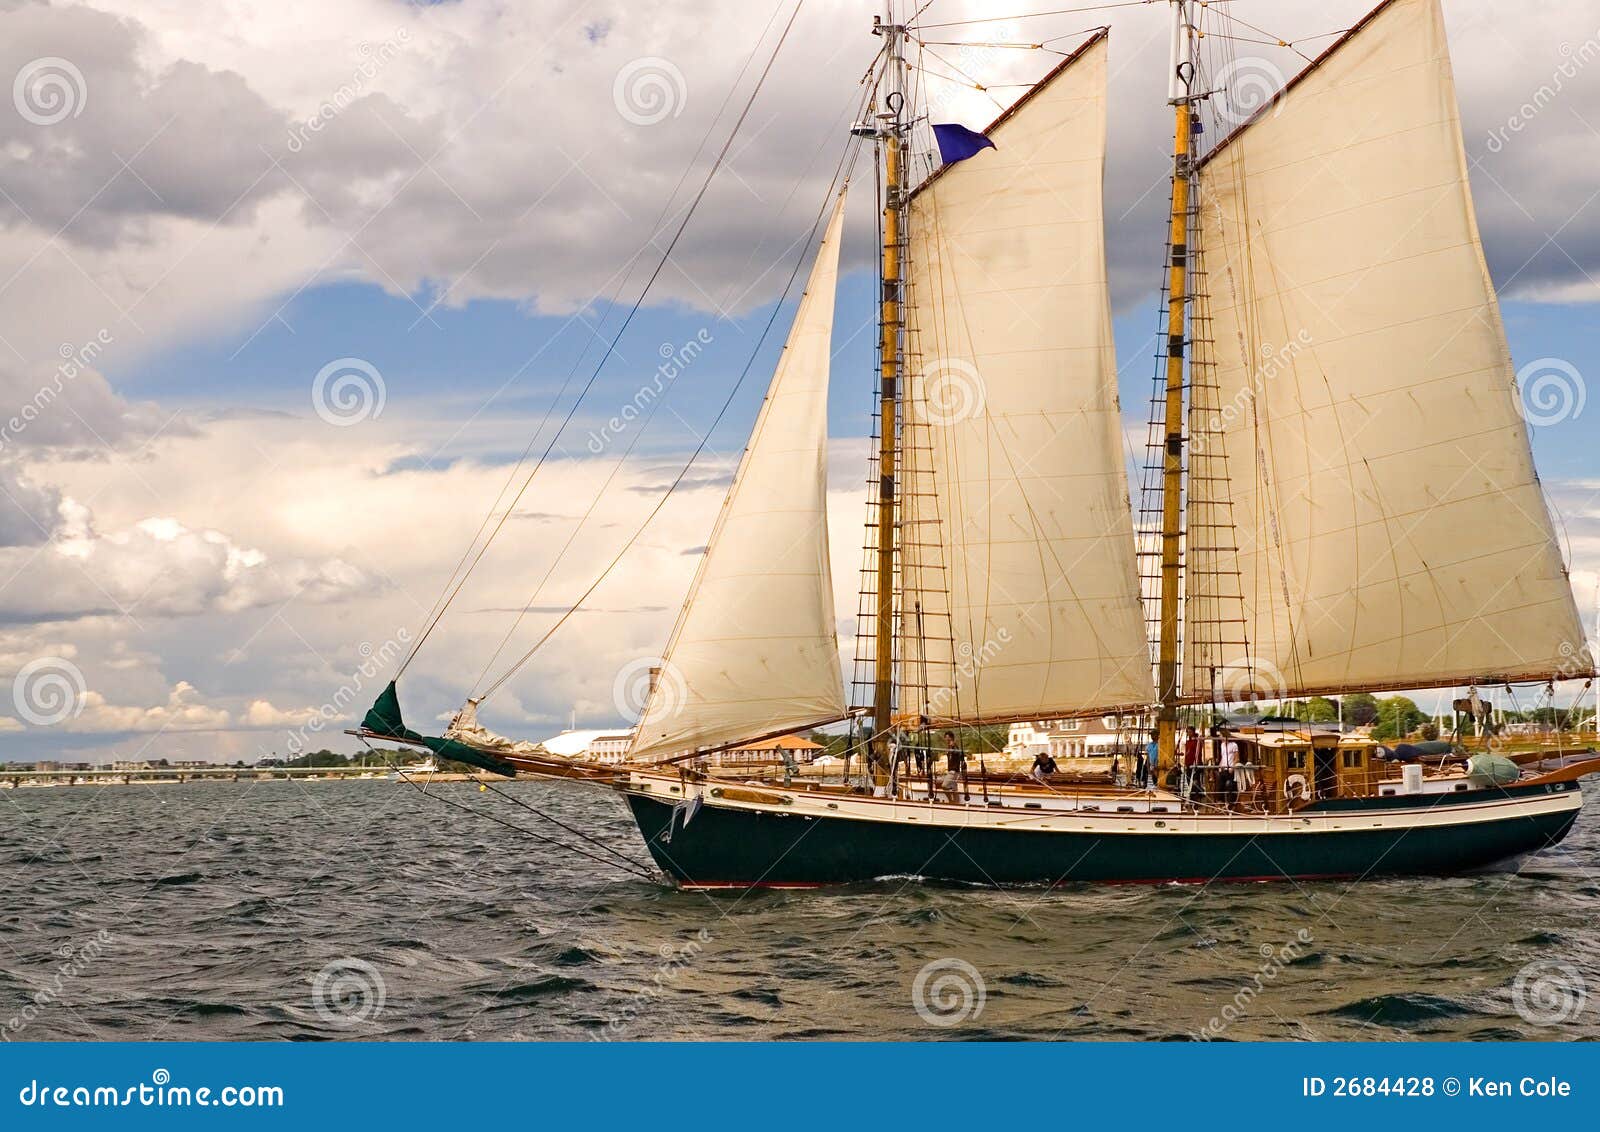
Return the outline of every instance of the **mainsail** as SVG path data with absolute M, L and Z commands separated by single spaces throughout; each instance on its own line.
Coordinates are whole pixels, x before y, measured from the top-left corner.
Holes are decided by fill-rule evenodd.
M 996 148 L 942 169 L 915 191 L 910 203 L 906 320 L 907 390 L 901 577 L 902 711 L 940 720 L 991 721 L 1055 716 L 1150 703 L 1152 694 L 1126 484 L 1103 236 L 1102 187 L 1105 151 L 1106 32 L 1074 53 L 985 131 Z
M 830 219 L 780 361 L 641 718 L 629 759 L 711 747 L 842 718 L 846 713 L 836 633 L 826 522 L 826 416 L 833 316 L 845 196 L 841 193 Z
M 1444 25 L 1437 0 L 1390 0 L 1205 159 L 1199 173 L 1198 240 L 1205 288 L 1195 339 L 1196 388 L 1215 401 L 1194 406 L 1203 441 L 1227 445 L 1224 483 L 1192 482 L 1190 502 L 1228 497 L 1236 538 L 1191 528 L 1187 590 L 1188 700 L 1240 698 L 1584 675 L 1592 668 L 1519 411 L 1513 366 L 1475 221 Z M 1208 619 L 1237 620 L 1249 641 L 1244 656 L 1206 649 Z

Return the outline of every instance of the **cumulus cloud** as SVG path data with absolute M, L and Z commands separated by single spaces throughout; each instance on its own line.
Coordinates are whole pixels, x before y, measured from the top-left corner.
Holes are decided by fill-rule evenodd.
M 36 546 L 48 540 L 54 528 L 61 501 L 59 492 L 49 485 L 36 483 L 10 461 L 0 458 L 0 548 Z
M 239 725 L 248 728 L 265 729 L 283 727 L 299 727 L 319 715 L 317 708 L 279 709 L 265 699 L 257 699 L 250 702 L 239 719 Z
M 4 4 L 0 85 L 49 60 L 64 60 L 66 113 L 0 116 L 0 580 L 0 657 L 75 657 L 90 688 L 83 715 L 98 729 L 290 728 L 335 688 L 355 704 L 393 671 L 399 631 L 418 628 L 506 470 L 485 456 L 430 469 L 440 425 L 392 410 L 337 446 L 294 419 L 230 415 L 230 391 L 182 418 L 105 379 L 129 359 L 201 337 L 244 342 L 293 296 L 330 281 L 357 281 L 449 306 L 488 296 L 563 312 L 615 291 L 631 298 L 658 253 L 644 250 L 685 200 L 728 127 L 777 31 L 768 9 L 732 1 L 631 5 L 626 19 L 553 0 L 514 4 L 399 5 L 389 0 L 219 0 L 206 6 L 97 0 L 71 7 Z M 1539 92 L 1600 33 L 1583 5 L 1549 1 L 1507 19 L 1493 6 L 1447 6 L 1477 204 L 1495 280 L 1519 294 L 1570 301 L 1594 298 L 1600 227 L 1581 155 L 1593 153 L 1600 87 L 1565 79 L 1550 98 Z M 809 226 L 840 148 L 856 81 L 875 46 L 858 3 L 808 3 L 730 158 L 655 295 L 702 311 L 771 299 L 785 274 L 770 267 Z M 569 708 L 596 722 L 619 719 L 610 679 L 626 662 L 659 652 L 723 494 L 726 467 L 703 466 L 585 613 L 494 702 L 485 719 L 500 730 L 532 735 L 565 722 Z M 1165 100 L 1166 6 L 1115 10 L 1107 197 L 1112 282 L 1119 308 L 1148 300 L 1159 281 L 1170 127 Z M 500 641 L 511 609 L 522 609 L 586 504 L 610 470 L 607 460 L 557 461 L 409 676 L 403 693 L 419 719 L 455 705 Z M 672 468 L 660 460 L 627 468 L 537 599 L 511 650 L 537 637 L 640 519 Z M 928 79 L 938 118 L 979 126 L 1054 61 L 1046 52 L 986 48 L 946 53 L 992 92 Z M 842 647 L 848 652 L 855 599 L 864 440 L 838 445 L 830 488 Z M 1242 13 L 1286 39 L 1348 27 L 1369 0 L 1282 0 Z M 1083 16 L 965 25 L 947 37 L 1070 45 Z M 527 420 L 475 421 L 477 451 L 520 451 Z M 870 208 L 854 210 L 847 262 L 866 268 L 872 255 Z M 1600 561 L 1600 538 L 1580 519 L 1573 553 L 1588 570 Z M 994 9 L 975 0 L 940 0 L 938 18 L 961 21 Z M 1288 76 L 1304 63 L 1290 51 L 1242 43 Z M 650 88 L 666 100 L 653 109 L 636 101 Z M 755 64 L 723 104 L 756 44 Z M 1513 115 L 1521 127 L 1490 143 Z
M 164 703 L 148 706 L 111 704 L 101 693 L 89 689 L 80 696 L 81 710 L 60 725 L 67 731 L 97 733 L 134 733 L 173 730 L 213 730 L 227 727 L 231 721 L 229 711 L 208 705 L 195 687 L 185 681 L 179 681 L 171 689 Z
M 7 13 L 0 48 L 0 73 L 14 77 L 16 112 L 0 115 L 0 177 L 7 185 L 0 222 L 66 232 L 79 244 L 108 246 L 127 232 L 125 224 L 156 213 L 214 220 L 231 210 L 247 212 L 255 201 L 282 187 L 261 177 L 270 167 L 258 146 L 281 132 L 283 119 L 238 74 L 215 71 L 200 62 L 180 58 L 147 67 L 148 31 L 142 24 L 90 8 L 24 4 Z
M 761 60 L 777 35 L 765 11 L 729 0 L 689 7 L 658 2 L 621 21 L 593 20 L 569 4 L 408 6 L 365 0 L 338 5 L 223 3 L 192 9 L 155 9 L 137 0 L 103 0 L 92 8 L 24 4 L 8 15 L 0 71 L 12 75 L 37 58 L 64 56 L 82 73 L 81 108 L 45 128 L 15 117 L 0 126 L 0 161 L 14 213 L 69 240 L 105 247 L 157 216 L 239 226 L 273 196 L 294 201 L 301 226 L 337 234 L 331 258 L 299 263 L 302 273 L 352 272 L 394 291 L 428 290 L 448 304 L 491 295 L 562 312 L 612 290 L 629 264 L 635 289 L 645 269 L 633 260 L 657 231 L 691 156 L 703 169 L 734 114 L 723 105 L 753 47 Z M 1492 267 L 1521 291 L 1575 291 L 1600 264 L 1600 218 L 1587 209 L 1582 163 L 1563 159 L 1591 145 L 1600 105 L 1595 85 L 1559 76 L 1600 33 L 1578 4 L 1549 3 L 1506 22 L 1497 11 L 1453 4 L 1449 13 L 1464 119 Z M 781 272 L 764 271 L 807 226 L 832 172 L 860 72 L 876 46 L 856 5 L 836 0 L 803 11 L 704 210 L 660 284 L 660 295 L 706 309 L 771 297 Z M 1158 281 L 1169 128 L 1164 96 L 1168 17 L 1163 5 L 1114 11 L 1108 186 L 1111 270 L 1121 301 L 1148 295 Z M 928 77 L 925 85 L 940 117 L 980 126 L 1055 58 L 1038 51 L 977 48 L 940 51 L 990 92 Z M 1368 0 L 1287 0 L 1256 16 L 1312 54 L 1369 8 Z M 1081 31 L 1082 16 L 976 23 L 930 36 L 1026 44 Z M 1235 47 L 1286 79 L 1305 63 L 1294 51 L 1244 42 Z M 847 252 L 864 266 L 872 245 L 864 215 Z M 986 7 L 972 0 L 940 12 L 943 21 L 981 16 Z M 249 279 L 231 279 L 240 302 L 259 300 Z M 1489 142 L 1514 117 L 1519 128 L 1504 146 Z M 928 72 L 950 73 L 938 60 L 922 58 Z M 753 67 L 731 101 L 742 106 Z
M 0 622 L 35 622 L 115 615 L 133 618 L 190 616 L 210 611 L 229 613 L 301 599 L 312 602 L 331 601 L 375 584 L 364 573 L 339 558 L 274 560 L 258 549 L 241 545 L 216 529 L 193 530 L 171 517 L 150 517 L 108 534 L 98 533 L 90 510 L 69 497 L 60 499 L 49 533 L 50 545 L 39 550 L 23 545 L 0 549 L 0 571 L 11 579 L 0 595 Z

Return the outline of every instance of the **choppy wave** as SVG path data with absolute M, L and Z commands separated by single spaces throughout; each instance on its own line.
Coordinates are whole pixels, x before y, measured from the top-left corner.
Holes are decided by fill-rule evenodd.
M 155 793 L 135 788 L 29 790 L 9 794 L 0 850 L 8 886 L 0 917 L 0 1025 L 7 1037 L 34 1039 L 818 1039 L 833 1038 L 1144 1039 L 1600 1038 L 1600 812 L 1586 811 L 1567 843 L 1510 874 L 1426 880 L 993 891 L 899 879 L 829 891 L 706 895 L 676 892 L 585 861 L 386 781 L 192 783 Z M 644 849 L 618 800 L 588 785 L 523 783 L 509 790 L 640 860 Z M 538 820 L 468 786 L 433 787 L 530 828 Z

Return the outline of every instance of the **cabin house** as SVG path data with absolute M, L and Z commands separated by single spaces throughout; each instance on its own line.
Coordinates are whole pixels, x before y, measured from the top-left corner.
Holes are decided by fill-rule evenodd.
M 711 754 L 707 760 L 710 766 L 748 768 L 783 766 L 791 762 L 795 765 L 809 764 L 826 749 L 822 745 L 796 735 L 785 735 L 755 742 Z

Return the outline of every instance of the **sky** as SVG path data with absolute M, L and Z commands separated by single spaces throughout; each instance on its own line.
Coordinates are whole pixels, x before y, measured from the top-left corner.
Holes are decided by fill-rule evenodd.
M 870 3 L 806 0 L 785 36 L 792 3 L 325 0 L 107 0 L 86 4 L 1 1 L 0 200 L 0 678 L 0 760 L 255 759 L 303 747 L 352 748 L 342 736 L 407 653 L 468 542 L 529 444 L 552 456 L 401 685 L 411 724 L 447 719 L 472 690 L 540 637 L 630 534 L 702 439 L 706 450 L 672 500 L 593 598 L 483 710 L 496 730 L 540 739 L 569 724 L 611 726 L 636 711 L 639 663 L 662 650 L 781 346 L 805 258 L 876 42 Z M 1477 213 L 1580 611 L 1592 624 L 1600 591 L 1600 463 L 1586 381 L 1599 374 L 1600 11 L 1584 0 L 1447 0 L 1446 10 Z M 1168 165 L 1165 4 L 1019 19 L 1029 5 L 933 0 L 923 24 L 944 23 L 929 71 L 970 76 L 988 91 L 927 77 L 934 116 L 979 128 L 1058 57 L 1025 45 L 1072 46 L 1101 21 L 1112 26 L 1106 217 L 1123 404 L 1137 436 L 1152 376 Z M 834 345 L 830 518 L 842 641 L 853 638 L 874 328 L 871 207 L 850 210 Z M 1234 48 L 1260 82 L 1276 87 L 1366 10 L 1364 0 L 1232 0 L 1231 11 L 1266 34 Z M 782 36 L 783 45 L 711 185 L 627 331 L 597 369 Z M 650 424 L 608 422 L 655 385 Z

